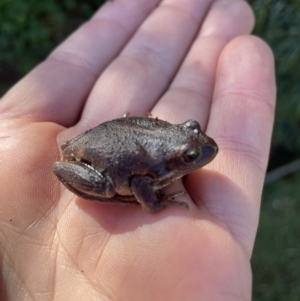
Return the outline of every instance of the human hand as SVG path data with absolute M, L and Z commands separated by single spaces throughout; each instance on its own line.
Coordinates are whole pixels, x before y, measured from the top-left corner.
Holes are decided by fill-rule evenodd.
M 248 35 L 253 25 L 253 15 L 246 2 L 238 0 L 164 0 L 116 0 L 108 3 L 51 54 L 47 60 L 38 66 L 8 92 L 2 99 L 0 105 L 0 120 L 1 196 L 0 203 L 2 275 L 1 300 L 194 300 L 251 300 L 251 275 L 250 260 L 258 223 L 261 194 L 268 157 L 274 110 L 275 90 L 273 59 L 271 52 L 263 41 Z M 152 110 L 152 115 L 173 123 L 179 123 L 191 119 L 199 120 L 202 129 L 219 144 L 219 155 L 208 166 L 187 176 L 183 183 L 188 194 L 180 199 L 189 203 L 190 210 L 170 207 L 157 214 L 149 214 L 137 206 L 120 206 L 89 202 L 79 198 L 64 188 L 52 173 L 52 164 L 60 158 L 58 144 L 106 120 L 120 117 L 128 111 L 135 116 Z M 181 183 L 174 183 L 171 190 L 180 190 Z

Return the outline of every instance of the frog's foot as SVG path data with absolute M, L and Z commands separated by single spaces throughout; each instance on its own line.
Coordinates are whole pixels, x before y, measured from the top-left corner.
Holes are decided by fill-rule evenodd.
M 144 176 L 133 176 L 131 184 L 132 191 L 135 197 L 145 210 L 151 213 L 156 213 L 169 206 L 180 206 L 184 207 L 188 209 L 189 207 L 187 203 L 174 200 L 175 196 L 184 194 L 184 192 L 182 191 L 170 194 L 165 196 L 161 190 L 157 190 L 155 191 L 149 182 L 150 182 L 148 178 Z
M 146 117 L 153 118 L 153 117 L 151 112 L 146 112 L 141 115 L 139 116 L 143 117 Z M 127 111 L 122 117 L 125 118 L 130 116 L 130 112 Z
M 159 199 L 162 201 L 166 201 L 173 200 L 177 197 L 183 195 L 187 194 L 186 193 L 185 191 L 180 191 L 176 192 L 166 195 L 160 190 L 158 190 L 159 195 Z
M 153 116 L 151 112 L 146 112 L 141 115 L 143 117 L 153 118 Z
M 165 204 L 166 202 L 167 206 L 182 206 L 186 208 L 187 209 L 189 209 L 189 207 L 187 203 L 185 202 L 175 201 L 174 199 L 179 196 L 182 195 L 186 194 L 186 192 L 184 191 L 180 191 L 176 192 L 166 195 L 164 195 L 164 193 L 160 191 L 161 195 L 162 194 L 160 198 L 159 198 L 162 203 Z
M 185 209 L 189 209 L 189 205 L 185 202 L 171 200 L 167 200 L 167 201 L 162 200 L 161 204 L 160 202 L 160 207 L 162 207 L 162 209 L 163 209 L 169 206 L 181 206 L 187 208 Z

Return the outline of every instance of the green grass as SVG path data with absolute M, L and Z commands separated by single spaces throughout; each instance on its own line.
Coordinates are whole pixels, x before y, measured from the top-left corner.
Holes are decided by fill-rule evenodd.
M 299 42 L 300 32 L 300 0 L 248 0 L 254 10 L 256 18 L 256 22 L 254 34 L 263 38 L 270 46 L 274 52 L 276 65 L 276 75 L 278 90 L 278 98 L 276 110 L 276 117 L 272 144 L 274 149 L 286 152 L 289 152 L 289 156 L 276 155 L 272 152 L 272 159 L 276 159 L 270 162 L 271 167 L 275 167 L 286 163 L 291 160 L 299 158 L 300 148 L 300 104 L 299 100 L 300 92 L 300 46 Z
M 253 276 L 253 301 L 275 301 L 279 300 L 292 301 L 300 300 L 300 205 L 300 174 L 270 184 L 265 187 L 263 195 L 259 228 L 252 260 Z M 248 0 L 254 9 L 257 20 L 254 33 L 266 40 L 274 52 L 276 64 L 276 74 L 278 89 L 278 98 L 270 164 L 273 167 L 286 163 L 293 159 L 299 158 L 300 148 L 300 99 L 300 48 L 299 44 L 300 28 L 300 4 L 299 0 L 282 1 L 278 0 Z
M 266 186 L 264 190 L 261 211 L 261 215 L 257 238 L 252 259 L 253 277 L 253 300 L 258 301 L 275 301 L 279 300 L 292 301 L 300 301 L 300 225 L 299 221 L 300 217 L 300 174 L 293 177 L 281 180 L 273 183 Z
M 49 1 L 31 0 L 0 0 L 0 97 L 19 79 L 40 62 L 45 59 L 52 50 L 72 32 L 93 14 L 105 0 L 91 0 L 87 1 L 67 0 L 53 0 Z

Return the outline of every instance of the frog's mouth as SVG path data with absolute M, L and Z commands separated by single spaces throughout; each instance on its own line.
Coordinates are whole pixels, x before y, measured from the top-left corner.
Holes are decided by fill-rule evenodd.
M 76 164 L 75 162 L 82 163 L 89 166 L 93 167 L 92 164 L 92 162 L 88 160 L 81 157 L 82 158 L 78 157 L 71 156 L 69 157 L 64 157 L 63 160 L 65 162 L 72 162 Z
M 90 161 L 83 158 L 76 158 L 75 160 L 76 162 L 80 162 L 86 165 L 93 167 L 91 162 Z

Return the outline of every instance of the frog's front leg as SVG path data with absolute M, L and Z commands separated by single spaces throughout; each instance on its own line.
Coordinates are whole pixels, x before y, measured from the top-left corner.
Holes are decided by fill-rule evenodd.
M 54 164 L 53 171 L 59 179 L 66 187 L 79 196 L 84 198 L 97 200 L 104 201 L 111 198 L 116 194 L 114 188 L 110 182 L 99 172 L 89 165 L 79 161 L 64 161 L 62 162 L 57 162 Z
M 182 206 L 188 209 L 189 208 L 187 203 L 178 201 L 170 200 L 168 195 L 167 197 L 161 192 L 154 189 L 150 183 L 154 181 L 150 177 L 140 176 L 135 176 L 132 178 L 131 185 L 132 191 L 134 195 L 138 202 L 142 205 L 144 209 L 151 213 L 155 213 L 169 206 Z M 179 195 L 179 193 L 175 193 L 170 195 L 171 198 Z

